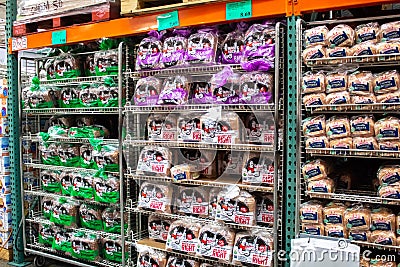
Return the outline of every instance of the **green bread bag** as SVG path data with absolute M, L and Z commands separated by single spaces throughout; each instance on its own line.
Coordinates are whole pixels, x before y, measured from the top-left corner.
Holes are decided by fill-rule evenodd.
M 111 174 L 108 174 L 102 171 L 100 171 L 95 174 L 94 179 L 94 186 L 95 192 L 94 190 L 95 196 L 94 194 L 95 201 L 99 202 L 108 203 L 118 203 L 120 199 L 120 183 L 119 178 Z
M 58 145 L 54 143 L 49 143 L 43 142 L 39 147 L 39 151 L 40 149 L 42 163 L 48 165 L 52 165 L 59 166 L 60 164 L 60 159 L 58 153 Z
M 54 223 L 54 224 L 61 225 L 71 228 L 76 228 L 77 226 L 77 220 L 78 210 L 79 204 L 74 201 L 68 200 L 64 198 L 60 198 L 59 197 L 58 202 L 56 202 L 53 209 L 53 213 L 51 214 L 50 221 Z
M 79 167 L 80 165 L 80 148 L 78 145 L 74 144 L 61 144 L 58 149 L 60 161 L 61 166 L 72 167 Z
M 99 231 L 103 229 L 101 214 L 101 210 L 100 207 L 92 204 L 81 204 L 79 211 L 81 226 L 85 228 L 93 230 L 97 230 Z
M 61 194 L 67 196 L 71 196 L 73 188 L 72 181 L 72 173 L 70 172 L 62 172 L 59 176 L 61 187 Z
M 83 232 L 78 232 L 74 234 L 74 235 L 71 239 L 72 248 L 72 252 L 71 255 L 76 258 L 91 261 L 96 261 L 100 259 L 99 252 L 99 239 L 96 235 L 92 234 L 87 234 Z
M 52 248 L 57 251 L 71 253 L 72 251 L 71 239 L 73 235 L 73 231 L 68 229 L 58 228 L 56 228 L 55 232 L 55 236 L 52 244 Z
M 121 240 L 114 237 L 110 237 L 108 238 L 104 238 L 101 240 L 102 248 L 102 255 L 105 260 L 108 260 L 114 262 L 121 263 L 122 261 L 122 252 L 123 248 Z M 129 259 L 128 247 L 129 246 L 125 246 L 125 260 Z
M 109 207 L 104 210 L 102 214 L 103 228 L 105 232 L 110 233 L 114 233 L 118 234 L 121 233 L 121 215 L 119 210 L 114 207 Z M 128 226 L 127 221 L 128 221 L 126 216 L 124 216 L 124 229 L 126 233 Z
M 95 199 L 94 198 L 93 178 L 91 173 L 78 172 L 74 172 L 72 175 L 72 182 L 73 186 L 71 195 L 77 198 L 84 199 L 88 199 L 90 200 Z
M 102 145 L 100 150 L 96 149 L 93 151 L 93 155 L 95 163 L 95 169 L 100 170 L 112 172 L 118 172 L 119 170 L 119 150 L 118 145 L 111 144 L 109 145 Z
M 53 212 L 54 207 L 55 203 L 55 200 L 51 197 L 43 197 L 42 202 L 42 206 L 43 216 L 48 219 L 50 219 Z
M 53 242 L 55 232 L 52 226 L 48 224 L 39 224 L 39 233 L 38 242 L 46 246 L 51 246 Z
M 56 171 L 44 170 L 42 170 L 40 176 L 41 183 L 42 185 L 42 189 L 47 192 L 52 193 L 60 193 L 61 191 L 61 185 L 59 180 L 59 176 L 60 172 Z

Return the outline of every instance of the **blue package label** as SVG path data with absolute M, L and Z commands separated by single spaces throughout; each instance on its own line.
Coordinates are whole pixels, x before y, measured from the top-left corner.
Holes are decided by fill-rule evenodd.
M 390 151 L 399 151 L 399 146 L 395 146 L 383 144 L 379 144 L 379 150 Z
M 367 241 L 367 233 L 365 232 L 360 232 L 352 233 L 354 232 L 349 232 L 349 238 L 350 238 L 355 241 Z
M 386 230 L 390 231 L 392 230 L 392 226 L 391 226 L 390 222 L 376 222 L 372 221 L 372 224 L 371 229 L 376 230 Z
M 375 40 L 377 38 L 376 35 L 375 31 L 371 31 L 373 32 L 368 32 L 359 34 L 357 35 L 359 42 L 363 42 L 371 40 Z
M 324 36 L 322 32 L 321 34 L 317 34 L 312 36 L 307 37 L 307 42 L 310 44 L 312 44 L 324 42 Z
M 303 211 L 301 215 L 303 219 L 303 220 L 312 221 L 318 221 L 318 213 L 316 212 L 311 211 L 305 212 Z
M 344 42 L 349 39 L 349 38 L 345 31 L 343 31 L 343 33 L 337 36 L 332 40 L 330 40 L 331 44 L 334 46 L 338 46 Z
M 317 176 L 321 174 L 321 171 L 318 165 L 317 167 L 307 171 L 305 173 L 308 178 L 311 178 Z
M 323 130 L 322 123 L 321 122 L 317 123 L 311 124 L 307 126 L 307 132 L 310 133 L 319 131 Z
M 347 56 L 346 51 L 347 50 L 344 49 L 340 50 L 329 53 L 329 57 L 345 57 Z
M 321 82 L 320 79 L 315 79 L 317 80 L 307 80 L 309 81 L 304 80 L 304 87 L 309 89 L 313 88 L 317 88 L 321 86 Z
M 365 131 L 370 131 L 370 124 L 368 123 L 360 122 L 358 123 L 352 123 L 351 128 L 352 126 L 352 132 Z
M 348 220 L 348 224 L 349 224 L 353 227 L 357 227 L 366 225 L 366 222 L 364 217 L 360 218 L 358 218 L 350 219 Z
M 321 235 L 321 229 L 319 228 L 306 228 L 305 231 L 306 234 L 311 235 Z
M 357 92 L 369 92 L 369 83 L 363 84 L 352 82 L 351 85 L 351 90 Z
M 382 138 L 398 138 L 399 136 L 399 134 L 398 129 L 386 129 L 384 130 L 380 130 L 379 133 L 379 137 Z
M 373 55 L 373 53 L 370 47 L 368 48 L 363 50 L 356 55 L 359 56 Z
M 343 134 L 347 132 L 346 127 L 343 125 L 339 125 L 341 126 L 331 127 L 330 126 L 329 130 L 331 133 L 331 135 L 339 135 Z
M 355 149 L 366 150 L 374 150 L 374 146 L 373 143 L 364 143 L 360 144 L 357 144 L 355 145 Z
M 311 189 L 312 192 L 323 193 L 328 193 L 328 189 L 327 186 L 312 186 Z
M 340 215 L 326 215 L 325 217 L 325 221 L 326 223 L 335 224 L 342 224 L 343 220 L 342 216 Z
M 347 101 L 346 97 L 342 96 L 344 97 L 337 98 L 331 103 L 335 105 L 338 104 L 346 104 L 347 102 Z
M 395 77 L 390 78 L 392 79 L 380 81 L 381 82 L 377 81 L 376 80 L 376 84 L 375 91 L 380 91 L 378 90 L 386 89 L 394 87 L 396 87 L 396 84 Z
M 396 29 L 398 30 L 394 30 L 390 32 L 384 33 L 383 34 L 383 38 L 387 40 L 386 41 L 394 39 L 400 38 L 400 29 Z
M 387 175 L 386 175 L 382 178 L 382 182 L 388 185 L 393 184 L 399 181 L 400 181 L 400 177 L 399 173 L 395 172 L 396 173 L 391 173 Z
M 346 83 L 344 78 L 342 79 L 334 80 L 330 80 L 328 81 L 328 85 L 333 89 L 338 88 L 342 88 L 346 86 Z
M 310 142 L 309 145 L 310 148 L 326 148 L 325 142 L 321 141 L 316 141 L 318 142 Z
M 331 230 L 329 231 L 328 229 L 328 235 L 329 237 L 338 238 L 344 238 L 344 231 L 342 230 Z
M 322 52 L 323 51 L 318 50 L 317 52 L 310 56 L 310 60 L 311 59 L 323 58 L 324 56 Z
M 399 48 L 397 47 L 395 48 L 389 49 L 382 51 L 381 50 L 381 54 L 395 54 L 399 53 Z

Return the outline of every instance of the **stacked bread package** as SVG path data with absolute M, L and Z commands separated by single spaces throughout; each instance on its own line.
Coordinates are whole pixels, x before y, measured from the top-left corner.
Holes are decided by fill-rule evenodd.
M 154 184 L 145 182 L 141 185 L 138 200 L 138 207 L 142 209 L 147 209 L 159 212 L 171 213 L 172 199 L 173 191 L 172 187 L 167 185 L 161 184 Z
M 191 221 L 177 220 L 170 225 L 170 229 L 168 233 L 166 245 L 166 249 L 169 251 L 175 251 L 182 252 L 189 255 L 195 255 L 199 239 L 199 235 L 201 226 L 199 223 L 194 223 Z
M 309 192 L 324 193 L 333 193 L 335 189 L 335 181 L 328 177 L 332 170 L 330 164 L 323 160 L 317 159 L 306 163 L 302 168 L 302 172 L 303 176 L 307 183 L 307 189 Z

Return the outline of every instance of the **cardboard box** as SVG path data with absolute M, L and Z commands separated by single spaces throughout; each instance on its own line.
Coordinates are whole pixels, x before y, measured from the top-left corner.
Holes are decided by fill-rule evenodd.
M 0 213 L 3 212 L 11 212 L 11 194 L 0 194 Z
M 12 227 L 12 213 L 10 212 L 0 212 L 0 231 L 10 231 Z
M 12 248 L 12 237 L 10 237 L 10 232 L 0 232 L 0 246 L 4 246 L 4 249 L 8 249 Z
M 11 193 L 11 185 L 10 176 L 5 174 L 4 175 L 0 174 L 0 194 L 7 194 Z

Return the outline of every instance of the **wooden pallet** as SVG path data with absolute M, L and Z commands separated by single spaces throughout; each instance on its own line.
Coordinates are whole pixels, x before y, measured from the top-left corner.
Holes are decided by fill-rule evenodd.
M 44 17 L 40 17 L 33 19 L 25 21 L 18 21 L 14 22 L 13 29 L 13 36 L 19 36 L 25 35 L 28 33 L 33 33 L 45 30 L 57 29 L 57 28 L 69 26 L 76 24 L 81 24 L 102 21 L 106 21 L 112 19 L 119 18 L 120 8 L 119 4 L 109 2 L 93 6 L 92 8 L 83 10 L 82 9 L 76 10 L 71 10 L 62 14 L 51 16 Z
M 178 8 L 194 5 L 210 3 L 217 2 L 221 2 L 221 0 L 121 0 L 121 15 L 126 16 L 132 15 L 136 15 L 139 13 L 153 12 L 157 11 L 161 11 L 169 9 Z

